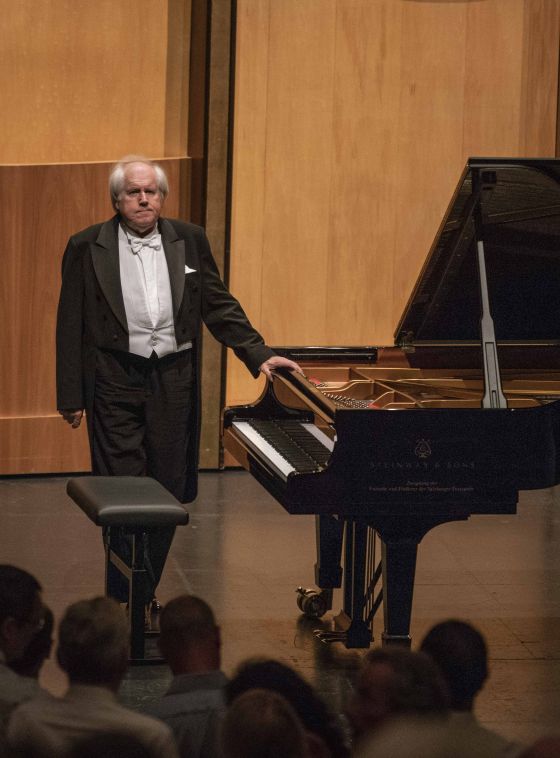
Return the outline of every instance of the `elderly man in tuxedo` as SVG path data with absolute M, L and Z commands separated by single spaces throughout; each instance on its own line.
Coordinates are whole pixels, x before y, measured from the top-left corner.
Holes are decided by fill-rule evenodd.
M 241 306 L 222 283 L 203 230 L 191 223 L 160 217 L 169 186 L 163 168 L 142 157 L 131 156 L 117 163 L 108 180 L 115 216 L 106 222 L 89 227 L 70 238 L 62 262 L 62 282 L 57 321 L 57 406 L 64 419 L 74 428 L 79 427 L 85 410 L 94 475 L 149 475 L 160 481 L 180 502 L 190 502 L 196 497 L 199 426 L 200 329 L 203 321 L 215 338 L 233 350 L 255 377 L 261 372 L 269 377 L 278 366 L 298 371 L 297 364 L 274 354 L 248 320 Z M 149 555 L 153 574 L 147 604 L 154 595 L 173 536 L 173 530 L 161 529 L 150 535 Z M 116 571 L 111 579 L 111 594 L 122 600 L 128 599 L 125 583 Z

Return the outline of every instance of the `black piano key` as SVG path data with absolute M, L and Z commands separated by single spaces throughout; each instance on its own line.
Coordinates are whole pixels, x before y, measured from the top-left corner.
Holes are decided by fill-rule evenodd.
M 330 451 L 323 446 L 307 429 L 303 428 L 300 422 L 289 420 L 278 420 L 254 419 L 247 421 L 272 447 L 300 473 L 313 472 L 324 467 L 330 456 Z

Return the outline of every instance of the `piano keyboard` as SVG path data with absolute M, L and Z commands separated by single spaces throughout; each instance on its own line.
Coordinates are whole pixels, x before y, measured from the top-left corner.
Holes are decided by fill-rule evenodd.
M 332 440 L 311 423 L 303 423 L 292 420 L 281 420 L 253 419 L 249 421 L 235 421 L 231 424 L 252 450 L 286 481 L 291 472 L 312 473 L 324 468 L 334 447 Z

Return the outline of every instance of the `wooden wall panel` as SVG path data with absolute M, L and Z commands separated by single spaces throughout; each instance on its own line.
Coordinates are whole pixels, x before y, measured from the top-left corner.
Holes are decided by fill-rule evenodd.
M 55 393 L 55 323 L 60 281 L 60 262 L 68 237 L 83 228 L 111 216 L 113 212 L 108 198 L 107 179 L 111 163 L 30 166 L 0 166 L 0 195 L 2 199 L 0 218 L 0 242 L 3 275 L 0 280 L 0 320 L 4 326 L 0 343 L 3 358 L 0 370 L 0 474 L 88 470 L 89 464 L 85 430 L 74 431 L 57 415 Z M 175 189 L 180 185 L 180 172 L 186 170 L 187 159 L 161 160 L 169 175 L 171 190 L 165 209 L 169 216 L 178 216 L 179 199 Z
M 400 78 L 401 15 L 396 3 L 380 9 L 380 14 L 372 14 L 367 0 L 353 0 L 338 6 L 336 37 L 336 64 L 333 83 L 334 93 L 332 179 L 329 188 L 329 205 L 327 221 L 330 230 L 328 247 L 322 251 L 326 261 L 326 305 L 321 342 L 325 344 L 346 344 L 365 341 L 356 333 L 349 335 L 348 324 L 361 325 L 364 335 L 386 334 L 391 328 L 391 313 L 381 313 L 377 304 L 392 291 L 394 274 L 391 267 L 378 265 L 378 260 L 389 259 L 394 256 L 397 190 L 394 172 L 399 149 L 398 109 L 401 92 L 391 84 Z M 308 264 L 316 268 L 320 257 Z M 382 185 L 384 193 L 377 191 Z M 313 329 L 313 321 L 307 328 Z
M 517 155 L 520 150 L 520 123 L 524 30 L 524 0 L 514 0 L 507 3 L 497 2 L 472 5 L 468 10 L 466 47 L 468 62 L 465 72 L 464 97 L 464 146 L 467 153 L 481 155 Z
M 261 323 L 268 340 L 274 343 L 282 337 L 290 342 L 297 337 L 307 342 L 313 339 L 319 316 L 326 311 L 326 270 L 314 265 L 328 247 L 330 198 L 325 189 L 331 185 L 331 174 L 333 94 L 332 79 L 334 67 L 335 16 L 335 0 L 325 0 L 320 3 L 302 3 L 297 0 L 286 0 L 282 3 L 271 3 L 269 33 L 264 212 Z M 290 263 L 295 250 L 300 250 L 297 267 Z
M 400 94 L 397 114 L 397 151 L 385 172 L 395 172 L 395 213 L 393 219 L 394 252 L 392 256 L 378 256 L 376 263 L 382 270 L 387 267 L 393 271 L 393 287 L 388 295 L 377 300 L 376 307 L 390 317 L 381 335 L 376 329 L 376 340 L 391 345 L 394 330 L 446 208 L 464 163 L 463 134 L 465 111 L 464 85 L 466 73 L 470 68 L 466 46 L 468 3 L 426 4 L 405 3 L 401 10 L 401 37 L 399 43 L 401 66 L 398 80 L 393 84 Z
M 84 0 L 0 0 L 0 89 L 4 106 L 0 126 L 0 163 L 41 163 L 113 160 L 131 152 L 152 155 L 185 155 L 186 129 L 185 107 L 188 93 L 188 43 L 190 0 L 139 0 L 133 3 L 98 0 L 94 3 Z
M 560 6 L 557 0 L 482 0 L 478 2 L 417 2 L 405 0 L 238 0 L 230 285 L 270 344 L 388 344 L 468 155 L 555 155 Z M 227 404 L 250 401 L 257 390 L 242 368 L 232 361 L 227 376 Z
M 232 9 L 230 0 L 220 0 L 212 4 L 210 63 L 208 72 L 207 121 L 207 159 L 205 213 L 205 229 L 217 265 L 223 277 L 225 266 L 225 255 L 229 201 L 228 194 L 230 103 Z M 201 384 L 201 400 L 204 413 L 201 432 L 199 466 L 205 468 L 218 469 L 222 462 L 222 454 L 220 444 L 221 420 L 224 391 L 223 383 L 224 365 L 224 352 L 220 343 L 213 339 L 207 329 L 203 330 L 203 354 Z
M 263 262 L 267 116 L 268 64 L 270 0 L 259 2 L 237 4 L 235 95 L 235 114 L 243 114 L 235 119 L 233 138 L 234 176 L 232 187 L 232 209 L 230 243 L 230 287 L 254 324 L 260 324 L 261 320 Z M 264 385 L 264 380 L 260 379 L 256 385 L 249 379 L 245 369 L 229 350 L 227 364 L 226 397 L 232 397 L 232 387 L 250 386 L 249 397 Z M 240 155 L 244 156 L 241 162 L 236 158 Z
M 168 9 L 167 20 L 167 39 L 166 50 L 167 54 L 165 78 L 165 130 L 163 150 L 159 149 L 158 153 L 167 156 L 181 156 L 187 154 L 189 111 L 188 113 L 191 40 L 191 0 L 167 0 Z
M 522 85 L 520 117 L 520 144 L 525 155 L 545 154 L 554 143 L 558 127 L 557 116 L 559 53 L 558 32 L 560 10 L 558 0 L 534 0 L 524 5 Z

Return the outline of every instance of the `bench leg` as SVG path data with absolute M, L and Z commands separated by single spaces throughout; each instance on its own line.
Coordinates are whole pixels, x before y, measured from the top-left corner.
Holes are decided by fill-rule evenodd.
M 145 660 L 145 600 L 146 594 L 147 572 L 145 565 L 145 531 L 139 530 L 128 534 L 131 540 L 131 562 L 128 566 L 111 548 L 111 531 L 109 527 L 106 534 L 105 592 L 109 597 L 109 564 L 115 566 L 128 581 L 129 590 L 128 611 L 130 638 L 130 657 L 131 661 L 141 662 Z
M 138 533 L 133 536 L 132 545 L 131 573 L 129 581 L 129 605 L 130 637 L 131 641 L 130 658 L 134 660 L 144 659 L 145 653 L 145 611 L 146 581 L 147 573 L 145 567 L 145 533 Z

